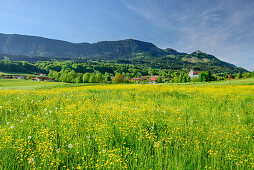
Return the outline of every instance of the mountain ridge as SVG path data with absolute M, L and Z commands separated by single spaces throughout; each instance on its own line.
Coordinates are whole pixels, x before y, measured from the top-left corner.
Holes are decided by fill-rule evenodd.
M 162 49 L 158 47 L 152 43 L 133 39 L 129 39 L 113 41 L 102 41 L 94 43 L 80 42 L 82 43 L 75 43 L 62 40 L 53 39 L 37 36 L 14 34 L 4 34 L 0 33 L 0 54 L 6 54 L 10 57 L 14 54 L 16 60 L 18 59 L 17 55 L 32 57 L 57 58 L 81 58 L 107 60 L 126 60 L 139 61 L 143 60 L 145 61 L 160 60 L 163 58 L 168 61 L 177 63 L 179 65 L 194 65 L 215 66 L 228 67 L 227 69 L 236 67 L 235 65 L 222 61 L 212 55 L 204 53 L 198 50 L 190 54 L 179 52 L 171 48 Z M 242 72 L 247 70 L 241 68 Z

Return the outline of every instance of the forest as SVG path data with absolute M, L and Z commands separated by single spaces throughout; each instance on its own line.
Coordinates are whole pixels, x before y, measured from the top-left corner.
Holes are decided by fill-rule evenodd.
M 190 67 L 185 67 L 181 69 L 168 69 L 157 67 L 152 67 L 148 64 L 133 63 L 121 61 L 114 62 L 110 61 L 94 60 L 67 60 L 63 61 L 59 60 L 51 61 L 39 61 L 35 63 L 31 63 L 24 61 L 11 61 L 6 58 L 4 60 L 0 60 L 0 72 L 15 73 L 22 73 L 33 74 L 44 73 L 48 74 L 48 77 L 52 78 L 56 81 L 72 83 L 111 83 L 117 74 L 120 78 L 120 82 L 124 83 L 128 83 L 135 77 L 153 76 L 157 76 L 158 78 L 157 82 L 161 83 L 164 82 L 181 83 L 193 81 L 193 82 L 218 81 L 226 79 L 243 78 L 247 78 L 254 77 L 254 72 L 250 72 L 227 74 L 227 72 L 215 72 L 212 70 L 196 67 L 193 69 L 200 71 L 199 78 L 195 78 L 191 79 L 188 74 Z M 140 82 L 139 80 L 134 82 Z M 141 81 L 144 83 L 147 81 Z

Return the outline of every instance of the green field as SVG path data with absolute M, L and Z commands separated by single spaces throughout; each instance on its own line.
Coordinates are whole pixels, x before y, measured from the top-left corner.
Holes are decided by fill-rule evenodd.
M 47 82 L 41 81 L 26 80 L 12 79 L 0 79 L 0 89 L 20 89 L 29 90 L 33 89 L 46 87 L 55 86 L 60 83 Z
M 64 83 L 52 82 L 36 81 L 28 80 L 10 79 L 0 79 L 0 90 L 7 89 L 17 89 L 15 90 L 21 89 L 26 90 L 47 88 L 66 87 L 75 87 L 87 85 L 98 85 L 96 84 L 78 84 Z M 226 81 L 214 82 L 198 82 L 192 83 L 194 82 L 186 83 L 174 83 L 170 85 L 189 85 L 193 86 L 212 85 L 254 85 L 254 79 L 252 78 L 250 79 L 243 79 Z
M 254 78 L 249 78 L 247 79 L 242 79 L 226 80 L 217 82 L 215 81 L 203 83 L 205 85 L 209 84 L 210 85 L 254 85 Z
M 169 84 L 143 85 L 93 85 L 77 87 L 73 84 L 52 83 L 21 80 L 10 81 L 2 80 L 0 84 L 4 90 L 0 90 L 0 169 L 254 169 L 254 92 L 253 79 L 226 82 L 173 85 Z
M 0 79 L 0 90 L 26 90 L 43 89 L 48 89 L 66 87 L 75 87 L 84 86 L 99 85 L 97 84 L 79 84 L 69 83 L 55 82 L 37 81 L 30 80 L 16 79 Z

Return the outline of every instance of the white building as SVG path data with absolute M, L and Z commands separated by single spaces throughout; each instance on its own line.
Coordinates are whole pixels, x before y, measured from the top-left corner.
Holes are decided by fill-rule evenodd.
M 197 77 L 197 79 L 199 75 L 199 71 L 194 71 L 194 69 L 192 67 L 189 73 L 190 78 Z
M 27 77 L 23 76 L 17 76 L 16 80 L 17 79 L 25 79 Z

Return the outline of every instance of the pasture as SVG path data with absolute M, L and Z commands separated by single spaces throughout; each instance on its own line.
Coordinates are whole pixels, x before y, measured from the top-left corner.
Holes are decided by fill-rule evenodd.
M 61 83 L 55 82 L 37 81 L 30 80 L 16 79 L 0 79 L 0 90 L 24 90 L 41 89 L 46 89 L 60 87 L 66 87 L 79 86 L 81 85 L 75 84 Z
M 27 88 L 31 90 L 0 90 L 0 169 L 58 169 L 104 169 L 108 168 L 123 169 L 249 169 L 254 168 L 254 131 L 253 127 L 254 117 L 254 85 L 230 85 L 196 84 L 194 85 L 106 85 L 71 87 L 44 88 L 40 89 L 34 88 Z

